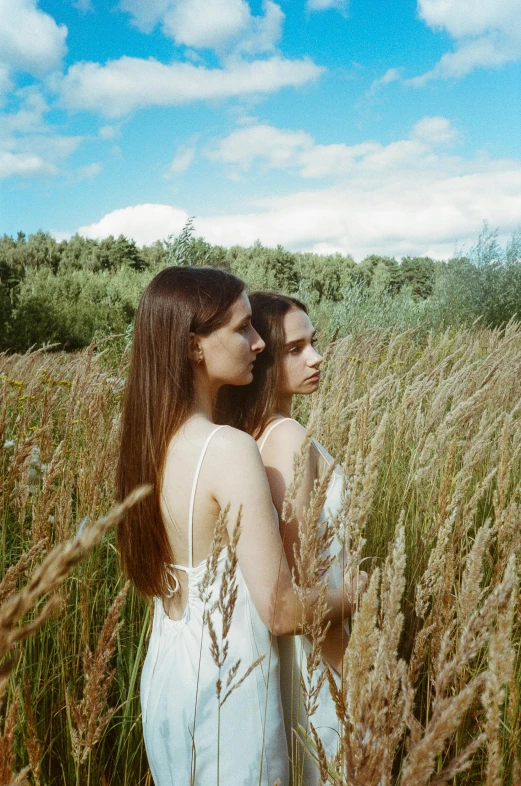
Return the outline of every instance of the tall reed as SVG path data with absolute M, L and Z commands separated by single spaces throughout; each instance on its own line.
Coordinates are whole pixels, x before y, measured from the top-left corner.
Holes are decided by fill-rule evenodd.
M 343 691 L 329 680 L 343 732 L 341 749 L 334 761 L 325 761 L 318 747 L 316 757 L 324 782 L 366 786 L 440 784 L 456 779 L 458 784 L 520 784 L 521 684 L 519 577 L 521 542 L 521 380 L 521 327 L 513 322 L 503 330 L 467 329 L 428 334 L 423 331 L 369 331 L 334 342 L 328 349 L 320 393 L 298 402 L 296 414 L 343 466 L 351 488 L 334 528 L 346 539 L 349 559 L 370 572 L 370 582 L 354 620 L 344 662 Z M 28 612 L 23 628 L 9 624 L 0 639 L 7 659 L 0 668 L 3 697 L 0 726 L 4 783 L 19 777 L 46 784 L 151 784 L 143 746 L 137 688 L 150 619 L 150 608 L 130 588 L 124 607 L 112 603 L 123 587 L 112 532 L 80 562 L 72 560 L 65 544 L 85 532 L 112 507 L 119 413 L 126 365 L 94 346 L 74 355 L 44 351 L 0 357 L 0 578 L 1 611 L 14 621 L 20 609 Z M 18 605 L 23 588 L 33 586 L 56 545 L 68 556 L 59 591 L 50 601 L 33 592 L 30 606 Z M 303 540 L 302 569 L 320 573 L 322 557 L 310 540 L 319 504 L 317 497 Z M 313 634 L 318 658 L 323 630 L 317 620 Z M 35 756 L 41 755 L 39 773 L 35 773 Z M 99 734 L 88 732 L 91 720 Z

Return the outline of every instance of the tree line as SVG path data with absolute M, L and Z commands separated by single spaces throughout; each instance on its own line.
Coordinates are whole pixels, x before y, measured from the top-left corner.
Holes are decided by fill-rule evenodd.
M 125 333 L 131 324 L 142 291 L 152 276 L 167 265 L 209 265 L 226 269 L 244 279 L 250 289 L 274 289 L 298 296 L 306 302 L 322 330 L 330 335 L 392 324 L 428 326 L 434 328 L 471 323 L 479 319 L 485 324 L 498 327 L 521 312 L 521 233 L 515 233 L 503 249 L 496 233 L 485 225 L 473 249 L 440 262 L 425 256 L 396 258 L 392 256 L 367 255 L 359 264 L 349 255 L 336 254 L 324 255 L 265 247 L 259 241 L 250 247 L 213 245 L 195 236 L 191 219 L 179 235 L 141 247 L 123 235 L 95 240 L 76 235 L 59 242 L 44 230 L 28 236 L 21 232 L 15 237 L 5 235 L 0 240 L 0 349 L 20 351 L 54 342 L 69 350 L 85 346 L 96 337 Z

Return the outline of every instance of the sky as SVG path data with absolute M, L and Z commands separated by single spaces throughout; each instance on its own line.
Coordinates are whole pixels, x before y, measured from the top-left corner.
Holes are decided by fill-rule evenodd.
M 179 232 L 190 215 L 195 217 L 196 234 L 224 246 L 262 244 L 323 253 L 350 253 L 358 261 L 368 254 L 451 256 L 473 245 L 485 220 L 504 240 L 521 227 L 521 14 L 518 0 L 226 0 L 0 0 L 0 233 L 49 231 L 59 240 L 76 233 L 95 238 L 123 234 L 143 245 Z

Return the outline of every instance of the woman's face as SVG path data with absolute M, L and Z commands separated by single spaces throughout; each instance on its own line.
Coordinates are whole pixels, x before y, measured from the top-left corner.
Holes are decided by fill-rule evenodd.
M 315 349 L 315 338 L 316 332 L 307 314 L 299 308 L 293 308 L 284 316 L 284 324 L 285 342 L 281 374 L 281 380 L 279 393 L 282 397 L 295 394 L 308 394 L 316 391 L 319 386 L 322 357 Z
M 207 373 L 212 381 L 219 385 L 229 384 L 236 385 L 246 385 L 252 382 L 253 378 L 252 372 L 254 361 L 258 353 L 264 349 L 265 343 L 253 327 L 251 323 L 251 307 L 247 295 L 243 292 L 230 308 L 228 321 L 220 328 L 214 331 L 210 335 L 198 338 Z

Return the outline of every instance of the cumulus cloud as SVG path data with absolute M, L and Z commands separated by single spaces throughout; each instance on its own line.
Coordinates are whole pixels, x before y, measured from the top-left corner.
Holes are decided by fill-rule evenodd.
M 350 146 L 343 144 L 319 145 L 306 132 L 280 129 L 264 124 L 257 124 L 235 130 L 206 152 L 207 157 L 214 161 L 236 167 L 243 171 L 250 170 L 256 162 L 265 168 L 292 169 L 305 178 L 335 178 L 352 177 L 361 167 L 366 172 L 381 172 L 393 167 L 400 167 L 417 169 L 431 166 L 435 149 L 453 141 L 456 137 L 456 132 L 449 120 L 442 117 L 425 117 L 412 128 L 408 139 L 395 141 L 387 145 L 372 141 Z
M 237 129 L 218 143 L 215 148 L 207 151 L 207 157 L 220 163 L 236 165 L 244 170 L 250 169 L 255 161 L 260 161 L 271 168 L 286 168 L 295 165 L 303 152 L 312 148 L 314 144 L 313 139 L 309 134 L 303 131 L 295 131 L 280 129 L 264 124 L 256 124 Z
M 480 0 L 479 4 L 472 0 L 418 0 L 418 12 L 421 19 L 434 30 L 444 30 L 454 39 L 455 45 L 454 50 L 444 54 L 430 71 L 406 81 L 409 85 L 419 87 L 434 79 L 461 78 L 478 67 L 497 67 L 509 62 L 521 59 L 521 15 L 518 0 Z
M 35 0 L 0 0 L 0 57 L 3 63 L 18 70 L 38 75 L 43 74 L 58 66 L 66 51 L 65 40 L 68 32 L 66 25 L 58 25 L 50 15 L 38 9 Z
M 434 144 L 444 144 L 454 141 L 457 137 L 457 132 L 449 119 L 441 116 L 424 117 L 414 125 L 411 134 L 412 137 Z
M 159 22 L 164 34 L 173 39 L 177 44 L 197 49 L 211 49 L 223 54 L 232 50 L 254 53 L 271 51 L 280 39 L 284 15 L 280 7 L 272 0 L 263 0 L 263 15 L 253 16 L 247 0 L 149 0 L 146 4 L 140 0 L 121 0 L 120 8 L 130 13 L 134 22 L 143 32 L 150 32 Z
M 144 204 L 115 210 L 105 215 L 100 221 L 87 226 L 83 226 L 78 229 L 78 233 L 86 237 L 95 239 L 107 237 L 111 235 L 118 236 L 122 234 L 133 238 L 140 244 L 150 244 L 159 239 L 163 239 L 172 234 L 179 234 L 188 219 L 188 215 L 186 211 L 168 205 L 154 204 Z
M 438 258 L 450 256 L 456 245 L 473 242 L 485 218 L 508 233 L 517 227 L 521 210 L 521 161 L 489 159 L 483 156 L 467 159 L 447 152 L 457 133 L 445 117 L 422 118 L 412 129 L 408 137 L 385 146 L 371 140 L 354 146 L 316 144 L 308 134 L 259 125 L 234 132 L 254 132 L 247 137 L 230 136 L 213 151 L 214 160 L 247 170 L 260 161 L 258 145 L 264 145 L 262 164 L 283 169 L 294 168 L 301 176 L 328 178 L 330 183 L 319 188 L 309 188 L 252 203 L 242 212 L 231 215 L 204 215 L 196 219 L 196 231 L 213 243 L 251 245 L 257 238 L 269 245 L 282 244 L 291 249 L 352 253 L 359 259 L 368 253 L 397 254 L 428 254 Z M 142 244 L 180 231 L 188 214 L 182 209 L 163 205 L 139 205 L 108 214 L 97 223 L 79 230 L 92 238 L 122 232 Z
M 292 60 L 277 56 L 266 59 L 249 62 L 235 60 L 222 68 L 209 68 L 185 62 L 175 62 L 169 65 L 165 65 L 153 59 L 146 60 L 138 58 L 124 57 L 103 65 L 91 62 L 83 62 L 72 65 L 63 79 L 55 84 L 61 95 L 61 102 L 64 107 L 74 110 L 92 110 L 113 118 L 121 116 L 139 107 L 152 106 L 170 106 L 203 100 L 225 99 L 233 97 L 272 93 L 286 86 L 299 86 L 317 78 L 325 70 L 308 59 Z

